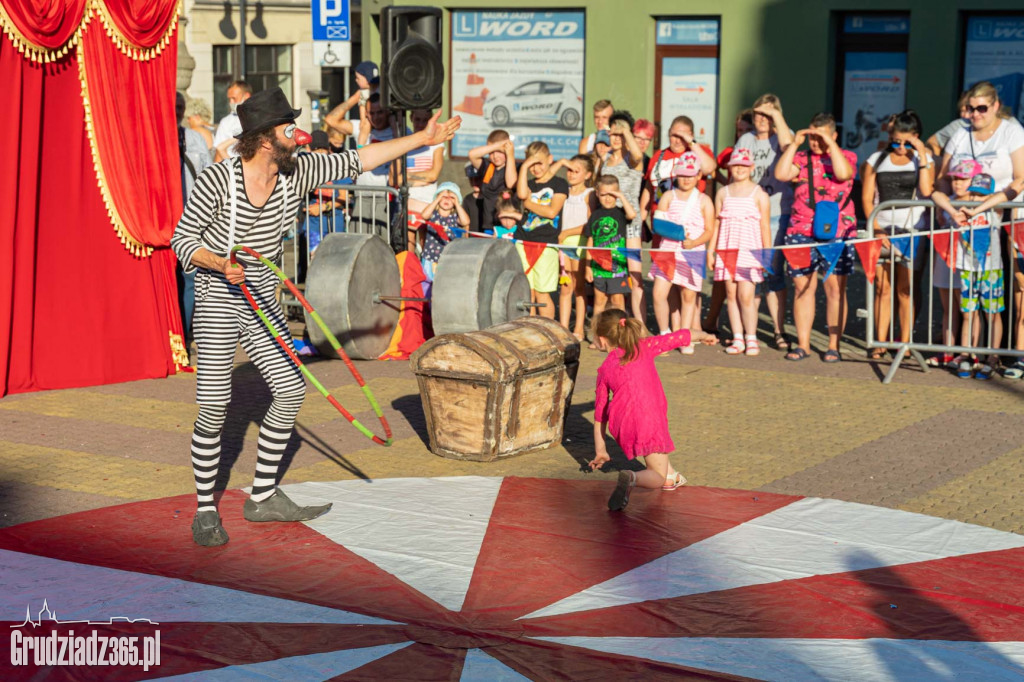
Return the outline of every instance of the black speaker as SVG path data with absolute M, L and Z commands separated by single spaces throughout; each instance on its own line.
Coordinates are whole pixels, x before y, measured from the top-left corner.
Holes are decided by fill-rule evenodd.
M 381 96 L 383 108 L 408 110 L 424 108 L 436 109 L 441 106 L 444 77 L 441 42 L 442 34 L 442 10 L 434 7 L 408 6 L 386 6 L 381 11 L 382 66 L 381 71 Z

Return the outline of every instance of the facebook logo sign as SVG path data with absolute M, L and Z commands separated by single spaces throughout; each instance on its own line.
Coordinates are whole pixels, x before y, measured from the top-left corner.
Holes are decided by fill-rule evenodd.
M 312 28 L 313 41 L 345 41 L 350 40 L 350 11 L 349 0 L 311 0 Z

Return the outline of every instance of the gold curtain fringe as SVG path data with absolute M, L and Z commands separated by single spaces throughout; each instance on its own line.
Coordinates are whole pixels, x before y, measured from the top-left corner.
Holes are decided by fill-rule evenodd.
M 116 210 L 112 196 L 107 185 L 98 148 L 89 98 L 87 73 L 83 49 L 79 44 L 76 48 L 82 99 L 85 113 L 84 117 L 88 139 L 98 186 L 109 218 L 120 241 L 133 256 L 140 257 L 149 257 L 154 249 L 138 241 L 131 236 Z
M 189 366 L 189 356 L 188 351 L 185 347 L 182 336 L 169 330 L 169 338 L 172 358 L 178 368 Z
M 98 17 L 103 25 L 105 33 L 123 54 L 136 61 L 145 61 L 159 56 L 170 42 L 172 36 L 178 25 L 179 18 L 183 10 L 183 0 L 178 0 L 176 10 L 167 28 L 153 47 L 146 48 L 132 42 L 123 35 L 111 18 L 103 0 L 86 0 L 83 10 L 83 15 L 75 31 L 65 44 L 53 49 L 46 48 L 35 44 L 21 33 L 7 14 L 2 4 L 0 4 L 0 28 L 21 55 L 35 63 L 53 63 L 63 58 L 78 46 L 83 32 L 94 15 Z

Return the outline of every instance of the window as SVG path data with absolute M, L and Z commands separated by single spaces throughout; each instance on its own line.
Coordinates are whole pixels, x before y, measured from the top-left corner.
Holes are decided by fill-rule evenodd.
M 975 83 L 984 80 L 991 82 L 998 92 L 1001 104 L 1008 106 L 1019 120 L 1024 121 L 1024 14 L 971 16 L 967 18 L 963 68 L 963 89 L 967 89 Z
M 714 147 L 717 140 L 717 96 L 719 69 L 720 22 L 718 18 L 659 19 L 656 23 L 655 109 L 661 134 L 661 147 L 668 147 L 668 128 L 674 117 L 687 114 L 694 122 L 694 136 L 696 140 Z
M 882 134 L 881 128 L 889 116 L 906 109 L 907 49 L 910 23 L 908 14 L 857 14 L 844 14 L 839 23 L 839 34 L 834 110 L 839 126 L 841 146 L 856 153 L 861 164 L 877 149 Z
M 288 45 L 246 45 L 246 80 L 256 92 L 276 86 L 281 87 L 287 97 L 291 98 L 292 78 L 292 47 Z M 240 71 L 240 47 L 236 45 L 219 45 L 214 47 L 213 60 L 214 64 L 214 119 L 219 120 L 230 112 L 226 91 L 231 82 L 242 78 Z
M 563 84 L 559 83 L 543 83 L 542 86 L 542 90 L 541 94 L 562 94 L 563 90 Z

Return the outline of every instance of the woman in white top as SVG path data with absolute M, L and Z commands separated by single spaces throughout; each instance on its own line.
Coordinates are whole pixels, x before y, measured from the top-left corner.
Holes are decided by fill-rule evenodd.
M 580 154 L 568 160 L 561 160 L 551 167 L 557 170 L 558 165 L 565 167 L 569 185 L 569 193 L 562 210 L 562 226 L 558 239 L 560 244 L 566 246 L 579 246 L 582 231 L 594 206 L 593 190 L 595 165 L 589 154 Z M 583 341 L 586 312 L 585 280 L 579 268 L 579 260 L 561 253 L 560 258 L 563 271 L 560 275 L 559 298 L 559 320 L 563 327 L 569 328 L 571 313 L 575 308 L 575 321 L 572 331 L 577 340 Z
M 927 198 L 932 194 L 934 183 L 934 166 L 932 158 L 920 136 L 922 128 L 920 117 L 912 110 L 907 110 L 893 117 L 890 132 L 890 144 L 884 149 L 870 156 L 863 168 L 861 200 L 865 215 L 870 215 L 878 203 L 893 200 L 902 201 Z M 901 342 L 909 342 L 915 316 L 914 307 L 920 307 L 920 277 L 927 253 L 925 246 L 917 242 L 915 252 L 900 254 L 899 266 L 895 270 Z M 923 207 L 897 209 L 884 209 L 876 218 L 874 232 L 893 236 L 927 230 L 927 215 Z M 891 315 L 891 291 L 890 268 L 881 263 L 876 266 L 875 291 L 875 326 L 878 341 L 888 340 Z M 877 359 L 884 357 L 885 349 L 874 349 L 870 357 Z M 911 305 L 911 286 L 915 293 L 914 300 L 915 306 Z

